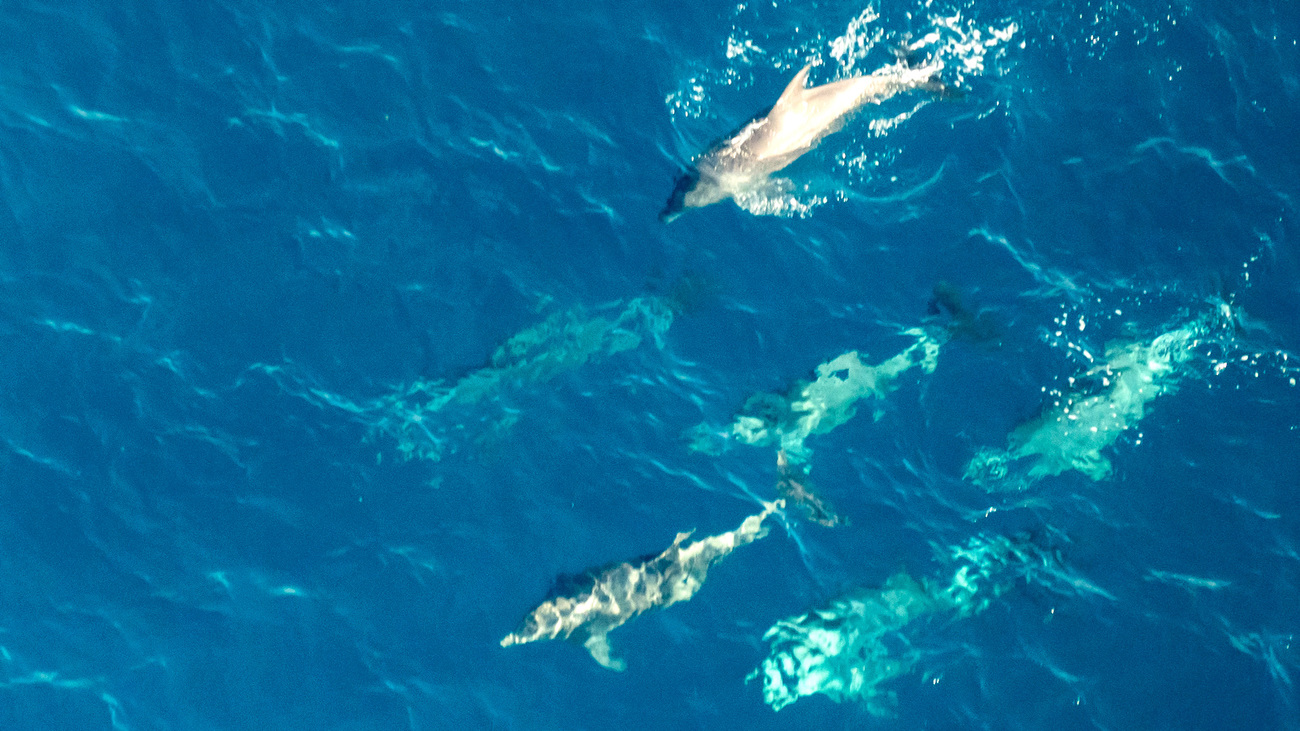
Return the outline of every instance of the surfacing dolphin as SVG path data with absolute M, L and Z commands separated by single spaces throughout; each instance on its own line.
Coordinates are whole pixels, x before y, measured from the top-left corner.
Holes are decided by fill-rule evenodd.
M 769 177 L 815 147 L 822 138 L 840 129 L 852 114 L 867 103 L 879 103 L 899 93 L 919 88 L 942 94 L 946 89 L 937 76 L 943 65 L 934 63 L 911 67 L 901 61 L 868 74 L 809 88 L 806 84 L 812 64 L 806 66 L 793 78 L 770 111 L 756 117 L 733 135 L 718 142 L 694 160 L 693 166 L 677 178 L 674 189 L 659 219 L 667 223 L 688 208 L 698 208 L 740 195 L 757 191 L 770 184 Z

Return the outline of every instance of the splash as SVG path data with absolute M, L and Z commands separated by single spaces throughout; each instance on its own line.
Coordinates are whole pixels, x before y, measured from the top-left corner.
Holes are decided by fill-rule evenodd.
M 963 17 L 960 11 L 950 16 L 929 11 L 931 4 L 926 4 L 928 14 L 915 35 L 887 33 L 877 22 L 881 19 L 876 10 L 870 7 L 849 23 L 843 34 L 830 41 L 830 57 L 842 76 L 854 74 L 873 57 L 880 57 L 882 45 L 909 63 L 924 62 L 938 67 L 944 84 L 960 93 L 978 77 L 998 77 L 1008 72 L 1011 66 L 1010 49 L 1024 46 L 1024 42 L 1013 43 L 1021 28 L 1015 22 L 981 23 Z M 893 165 L 904 149 L 876 144 L 849 146 L 836 157 L 837 163 L 854 174 L 861 184 L 878 185 L 890 190 L 898 189 L 900 177 L 915 182 L 931 176 L 925 173 L 899 171 Z M 882 141 L 935 100 L 925 95 L 909 106 L 894 113 L 873 116 L 858 133 Z
M 929 374 L 936 368 L 938 352 L 948 335 L 923 328 L 911 328 L 902 333 L 914 338 L 915 342 L 896 355 L 876 365 L 865 364 L 857 351 L 850 351 L 816 367 L 817 380 L 797 386 L 787 396 L 762 392 L 747 400 L 741 412 L 729 426 L 720 428 L 706 424 L 698 425 L 686 433 L 693 451 L 714 455 L 721 454 L 734 442 L 757 446 L 776 445 L 792 463 L 800 464 L 808 461 L 812 451 L 803 444 L 808 437 L 828 432 L 854 418 L 860 401 L 871 398 L 883 399 L 898 387 L 898 377 L 916 367 Z
M 945 561 L 956 565 L 955 570 L 941 579 L 917 579 L 901 572 L 888 579 L 882 587 L 858 589 L 806 614 L 778 621 L 762 637 L 770 646 L 769 656 L 746 679 L 746 683 L 761 677 L 765 702 L 777 711 L 805 696 L 822 693 L 836 702 L 859 701 L 874 715 L 891 715 L 897 703 L 896 693 L 881 685 L 912 670 L 919 657 L 902 633 L 919 618 L 946 613 L 961 619 L 981 612 L 1020 578 L 1044 582 L 1064 575 L 1054 558 L 1031 543 L 1000 537 L 976 537 L 943 553 Z
M 926 49 L 943 62 L 949 82 L 960 86 L 968 82 L 971 77 L 1000 76 L 1008 72 L 1007 51 L 1020 29 L 1017 23 L 981 24 L 964 17 L 959 12 L 951 16 L 933 15 L 928 18 L 932 29 L 908 49 Z M 1018 48 L 1024 48 L 1024 41 L 1019 41 Z
M 875 47 L 884 40 L 884 28 L 876 23 L 881 17 L 875 8 L 869 6 L 856 17 L 850 21 L 843 34 L 830 42 L 829 56 L 836 61 L 841 72 L 846 75 L 852 75 L 860 61 L 864 60 Z
M 964 478 L 987 489 L 1021 489 L 1043 478 L 1074 470 L 1095 481 L 1107 478 L 1112 470 L 1111 460 L 1101 452 L 1111 446 L 1125 431 L 1137 425 L 1146 414 L 1149 402 L 1175 389 L 1180 365 L 1194 356 L 1193 348 L 1208 331 L 1208 321 L 1201 319 L 1163 333 L 1148 342 L 1119 342 L 1108 345 L 1104 363 L 1088 371 L 1081 379 L 1070 378 L 1072 384 L 1079 380 L 1094 387 L 1060 394 L 1042 415 L 1016 428 L 1008 438 L 1007 450 L 982 448 L 967 465 Z
M 763 511 L 744 520 L 736 530 L 684 544 L 691 533 L 679 533 L 670 547 L 651 559 L 637 564 L 626 562 L 590 572 L 579 581 L 580 590 L 572 594 L 553 597 L 535 608 L 524 620 L 519 629 L 500 640 L 501 647 L 531 642 L 558 639 L 578 639 L 600 665 L 618 671 L 625 669 L 625 662 L 612 656 L 607 636 L 609 632 L 651 608 L 668 606 L 691 599 L 702 586 L 712 565 L 736 549 L 766 535 L 765 519 L 784 506 L 784 501 L 765 504 Z
M 806 191 L 796 192 L 794 182 L 786 178 L 775 178 L 768 181 L 768 184 L 733 196 L 736 205 L 752 215 L 760 216 L 767 215 L 786 218 L 808 218 L 816 208 L 828 201 L 828 197 L 823 195 L 808 195 Z
M 963 16 L 960 10 L 950 15 L 934 12 L 928 14 L 918 34 L 889 35 L 878 22 L 882 18 L 875 8 L 869 7 L 848 23 L 843 33 L 829 42 L 829 56 L 834 62 L 841 76 L 852 76 L 872 55 L 878 55 L 878 48 L 883 44 L 894 53 L 911 61 L 924 58 L 941 66 L 947 83 L 959 86 L 978 76 L 1001 76 L 1009 71 L 1008 52 L 1012 47 L 1024 48 L 1025 42 L 1013 43 L 1021 27 L 1014 21 L 983 23 Z
M 476 406 L 492 400 L 513 388 L 543 383 L 582 366 L 637 347 L 648 338 L 662 349 L 662 338 L 673 322 L 674 311 L 664 299 L 650 297 L 633 299 L 613 314 L 591 314 L 579 308 L 559 313 L 512 336 L 495 351 L 488 366 L 469 373 L 450 386 L 440 381 L 419 380 L 379 400 L 370 410 L 378 414 L 372 430 L 392 437 L 405 458 L 438 460 L 454 448 L 454 436 L 464 428 L 453 419 L 440 419 L 440 413 Z M 498 432 L 509 428 L 518 417 L 506 412 L 492 422 L 489 428 Z

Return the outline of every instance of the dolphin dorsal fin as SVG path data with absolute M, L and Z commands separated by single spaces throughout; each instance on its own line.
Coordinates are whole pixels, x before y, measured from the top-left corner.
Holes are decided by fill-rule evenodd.
M 773 107 L 780 107 L 795 102 L 805 89 L 807 79 L 812 65 L 810 62 L 801 69 L 789 83 Z

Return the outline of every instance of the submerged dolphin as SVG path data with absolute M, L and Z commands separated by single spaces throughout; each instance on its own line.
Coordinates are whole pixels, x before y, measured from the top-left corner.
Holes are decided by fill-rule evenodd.
M 675 187 L 659 219 L 668 222 L 688 208 L 698 208 L 763 188 L 771 174 L 784 168 L 817 145 L 822 138 L 840 129 L 852 113 L 867 103 L 879 103 L 899 93 L 915 89 L 943 92 L 946 88 L 936 79 L 942 65 L 935 63 L 914 67 L 900 63 L 882 68 L 873 73 L 810 88 L 805 86 L 812 64 L 807 65 L 796 75 L 770 110 L 756 117 L 733 135 L 718 142 L 694 161 L 694 165 L 676 180 Z
M 829 505 L 807 486 L 807 475 L 803 468 L 791 465 L 784 450 L 779 449 L 777 453 L 777 465 L 779 478 L 777 484 L 777 491 L 784 499 L 801 506 L 807 518 L 812 521 L 827 527 L 846 524 L 846 520 L 837 515 Z
M 736 549 L 766 535 L 764 520 L 785 505 L 783 499 L 764 504 L 764 510 L 745 519 L 738 529 L 685 544 L 691 533 L 678 533 L 670 547 L 659 554 L 594 570 L 564 582 L 569 592 L 560 591 L 530 612 L 518 629 L 500 641 L 501 647 L 560 638 L 579 641 L 599 664 L 617 671 L 623 670 L 626 663 L 612 655 L 606 634 L 651 608 L 662 607 L 689 600 L 702 586 L 712 565 Z

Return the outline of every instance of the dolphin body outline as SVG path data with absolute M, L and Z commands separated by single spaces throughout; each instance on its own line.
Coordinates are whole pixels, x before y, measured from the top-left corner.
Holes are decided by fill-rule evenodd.
M 502 647 L 561 638 L 579 641 L 600 665 L 621 672 L 626 666 L 624 661 L 613 656 L 607 636 L 609 632 L 648 610 L 690 600 L 704 584 L 710 567 L 739 547 L 750 543 L 767 535 L 764 520 L 786 506 L 783 499 L 763 503 L 764 511 L 745 519 L 738 529 L 686 543 L 692 532 L 678 533 L 671 546 L 660 553 L 590 571 L 557 583 L 557 592 L 529 613 L 517 630 L 499 641 Z
M 936 78 L 943 65 L 935 63 L 912 67 L 901 61 L 868 74 L 809 88 L 805 85 L 813 64 L 805 65 L 789 83 L 771 109 L 755 117 L 734 134 L 719 141 L 695 159 L 693 165 L 676 179 L 674 190 L 660 216 L 660 221 L 669 222 L 688 208 L 698 208 L 759 189 L 769 182 L 770 175 L 784 168 L 815 147 L 822 138 L 841 129 L 851 115 L 867 103 L 879 103 L 897 94 L 915 89 L 944 93 L 947 88 Z

